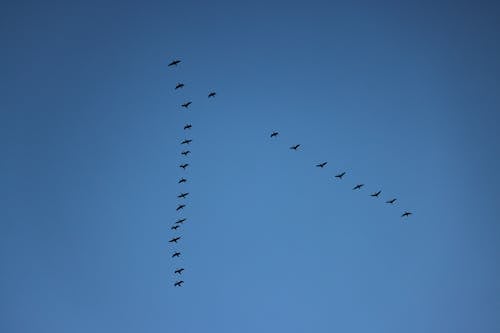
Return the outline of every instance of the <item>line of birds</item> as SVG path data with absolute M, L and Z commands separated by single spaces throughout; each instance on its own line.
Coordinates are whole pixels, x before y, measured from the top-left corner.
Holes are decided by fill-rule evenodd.
M 173 232 L 177 232 L 177 231 L 188 219 L 183 217 L 178 219 L 170 228 Z M 173 236 L 168 242 L 176 245 L 180 239 L 181 241 L 182 236 Z M 193 140 L 191 139 L 185 139 L 180 142 L 181 146 L 189 146 Z M 185 270 L 183 267 L 181 267 L 174 270 L 174 275 L 178 275 L 181 276 Z M 176 212 L 181 212 L 187 205 L 183 203 L 179 203 L 176 208 Z M 168 64 L 169 67 L 176 67 L 182 61 L 177 59 Z M 191 193 L 187 192 L 182 192 L 176 198 L 183 200 Z M 181 155 L 186 159 L 191 152 L 191 151 L 186 149 L 181 151 Z M 186 84 L 178 82 L 175 86 L 174 90 L 183 89 Z M 184 131 L 189 131 L 193 128 L 191 123 L 186 123 L 183 128 Z M 191 164 L 184 162 L 178 166 L 185 171 Z M 182 252 L 175 250 L 172 255 L 172 258 L 180 258 Z M 174 283 L 174 287 L 181 287 L 184 282 L 181 278 Z M 188 109 L 192 102 L 193 101 L 188 101 L 181 104 L 182 108 Z M 188 180 L 183 176 L 178 180 L 178 184 L 185 184 Z M 216 95 L 216 91 L 210 91 L 207 98 L 214 98 Z
M 346 171 L 342 171 L 334 176 L 336 178 L 340 180 L 346 175 Z M 329 162 L 325 161 L 317 164 L 316 163 L 316 167 L 321 168 L 325 168 L 328 163 Z M 379 190 L 375 192 L 370 194 L 371 197 L 378 198 L 382 192 L 383 191 Z M 352 190 L 359 190 L 364 187 L 364 183 L 360 183 L 355 185 Z M 401 216 L 403 218 L 409 217 L 409 216 L 413 214 L 413 213 L 408 211 L 404 211 Z M 291 146 L 288 148 L 295 151 L 297 151 L 301 145 L 300 144 L 296 144 Z M 392 198 L 384 202 L 393 205 L 397 200 L 396 198 Z M 270 136 L 273 140 L 273 138 L 277 138 L 279 134 L 279 132 L 275 131 L 273 131 Z

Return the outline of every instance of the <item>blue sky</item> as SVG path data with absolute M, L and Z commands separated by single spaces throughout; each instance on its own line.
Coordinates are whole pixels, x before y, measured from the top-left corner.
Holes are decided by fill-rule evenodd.
M 283 2 L 269 1 L 162 2 L 19 1 L 1 4 L 0 193 L 0 331 L 5 332 L 333 332 L 498 332 L 500 328 L 500 228 L 498 222 L 500 90 L 499 5 L 488 1 Z M 177 234 L 183 235 L 177 247 L 170 244 L 170 226 L 181 216 L 189 218 Z M 184 172 L 178 166 L 182 161 L 180 141 L 191 137 L 189 168 Z M 175 212 L 178 193 L 190 191 L 184 213 Z M 174 268 L 185 267 L 183 288 L 174 288 Z M 177 68 L 166 67 L 176 57 L 183 61 Z M 406 220 L 399 218 L 404 209 L 415 214 Z M 188 99 L 194 101 L 188 111 L 179 108 Z M 332 178 L 339 171 L 348 172 L 342 181 Z M 351 191 L 357 182 L 366 184 L 362 191 Z M 173 261 L 170 256 L 176 248 L 183 256 Z M 391 197 L 399 198 L 393 207 L 383 202 Z M 268 138 L 273 129 L 281 133 L 275 141 Z M 205 97 L 210 90 L 218 91 L 215 100 Z M 176 82 L 185 82 L 185 88 L 174 92 Z M 187 121 L 194 126 L 189 133 L 182 128 Z M 329 161 L 323 170 L 314 166 L 321 161 Z M 368 194 L 382 189 L 379 200 Z M 176 183 L 184 175 L 189 181 L 181 186 Z M 301 143 L 296 153 L 287 147 Z

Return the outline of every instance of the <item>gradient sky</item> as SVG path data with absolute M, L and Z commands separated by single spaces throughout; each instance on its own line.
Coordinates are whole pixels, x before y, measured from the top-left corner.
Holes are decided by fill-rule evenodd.
M 1 61 L 0 98 L 0 331 L 8 333 L 109 332 L 239 332 L 407 332 L 482 332 L 500 332 L 500 228 L 499 224 L 500 116 L 500 5 L 492 1 L 209 1 L 149 1 L 3 1 L 0 12 Z M 188 218 L 180 233 L 183 237 L 176 248 L 167 242 L 173 234 L 168 228 L 182 215 Z M 188 171 L 181 171 L 180 140 L 193 138 Z M 184 214 L 176 213 L 177 195 L 184 189 L 190 192 Z M 185 267 L 183 288 L 174 288 L 174 268 Z M 176 57 L 183 61 L 176 69 L 166 65 Z M 181 249 L 183 258 L 171 260 L 173 249 Z M 178 105 L 188 100 L 194 101 L 187 112 Z M 348 171 L 342 181 L 332 178 L 338 171 Z M 178 81 L 187 84 L 181 92 L 172 90 Z M 405 209 L 415 213 L 404 221 L 400 216 Z M 181 128 L 187 121 L 194 125 L 189 134 Z M 370 198 L 369 193 L 381 189 L 381 199 Z M 383 202 L 393 196 L 399 199 L 392 207 Z M 287 148 L 298 142 L 303 146 L 296 153 Z M 350 190 L 357 183 L 367 184 L 360 192 Z M 275 141 L 268 138 L 273 129 L 281 133 Z M 205 97 L 210 90 L 218 91 L 215 100 Z M 313 166 L 322 161 L 330 162 L 323 170 Z M 181 175 L 188 178 L 188 184 L 176 184 Z

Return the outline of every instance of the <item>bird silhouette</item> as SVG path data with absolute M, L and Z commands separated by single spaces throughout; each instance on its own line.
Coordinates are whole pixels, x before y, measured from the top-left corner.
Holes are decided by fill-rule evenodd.
M 184 84 L 182 83 L 178 83 L 175 88 L 175 90 L 180 89 L 178 88 L 183 88 L 184 86 Z
M 406 211 L 400 216 L 403 217 L 407 217 L 411 215 L 412 215 L 412 213 L 407 211 Z
M 347 172 L 343 172 L 334 176 L 337 178 L 342 179 L 342 178 L 346 173 Z
M 183 280 L 179 280 L 181 281 L 176 281 L 178 282 L 174 283 L 174 287 L 175 286 L 181 287 L 182 283 L 184 283 L 184 281 Z
M 378 197 L 381 192 L 380 189 L 379 191 L 370 195 L 372 197 Z
M 190 193 L 188 192 L 184 192 L 186 193 L 182 193 L 177 196 L 179 198 L 184 198 Z
M 192 139 L 186 139 L 182 141 L 181 144 L 190 144 L 192 141 Z
M 359 184 L 357 185 L 352 189 L 355 190 L 360 189 L 365 185 L 363 184 Z
M 185 164 L 179 165 L 179 167 L 184 169 L 184 170 L 190 165 L 187 163 L 183 163 Z
M 180 183 L 184 183 L 188 181 L 186 180 L 188 179 L 182 178 L 178 181 L 179 185 Z
M 318 164 L 317 163 L 316 167 L 324 168 L 328 162 L 323 162 Z
M 191 124 L 187 124 L 184 126 L 184 130 L 189 129 L 193 128 L 192 127 L 192 125 Z
M 279 134 L 279 133 L 275 131 L 271 133 L 270 137 L 272 138 L 278 136 Z
M 170 240 L 168 241 L 172 243 L 177 243 L 177 241 L 182 237 L 178 236 L 180 237 L 175 237 Z
M 178 224 L 181 224 L 187 220 L 186 218 L 181 218 L 183 219 L 179 219 L 174 223 Z
M 178 211 L 182 209 L 186 206 L 185 204 L 181 204 L 177 206 L 176 211 Z
M 297 150 L 300 146 L 300 144 L 296 144 L 296 145 L 290 147 L 290 149 L 295 150 Z
M 208 98 L 213 97 L 215 97 L 216 93 L 217 92 L 211 92 L 208 94 Z
M 394 198 L 385 202 L 389 204 L 394 204 L 394 202 L 398 199 Z
M 174 274 L 178 274 L 181 275 L 184 270 L 184 268 L 181 268 L 176 270 L 175 269 Z
M 179 225 L 173 225 L 175 226 L 171 226 L 171 230 L 175 230 L 179 228 L 181 226 Z
M 177 66 L 177 64 L 178 64 L 182 61 L 180 60 L 176 60 L 172 61 L 172 62 L 167 65 L 169 66 Z
M 192 103 L 190 100 L 189 102 L 187 102 L 181 105 L 182 107 L 187 108 L 191 105 L 189 104 L 193 104 Z
M 191 152 L 188 150 L 186 151 L 182 151 L 181 154 L 185 156 L 186 156 Z
M 180 257 L 181 253 L 179 252 L 175 252 L 172 256 L 172 258 L 175 257 Z

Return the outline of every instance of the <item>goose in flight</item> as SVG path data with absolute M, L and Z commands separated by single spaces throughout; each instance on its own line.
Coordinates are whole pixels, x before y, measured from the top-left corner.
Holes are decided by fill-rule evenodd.
M 179 280 L 181 281 L 176 281 L 178 282 L 174 283 L 174 287 L 175 286 L 181 287 L 182 283 L 184 283 L 184 281 L 183 280 Z
M 178 224 L 181 224 L 186 221 L 186 218 L 183 218 L 178 220 L 174 223 Z
M 182 237 L 178 236 L 180 237 L 175 237 L 170 240 L 168 241 L 172 243 L 177 243 L 177 241 Z
M 182 141 L 181 144 L 190 144 L 192 141 L 192 139 L 186 139 Z
M 171 227 L 171 230 L 175 230 L 179 228 L 181 226 L 179 225 L 175 225 Z
M 213 97 L 215 97 L 216 93 L 217 92 L 211 92 L 208 94 L 208 98 Z
M 379 191 L 370 195 L 370 196 L 374 197 L 378 197 L 381 192 L 380 189 Z
M 189 102 L 187 102 L 181 105 L 182 107 L 187 108 L 191 105 L 189 104 L 193 104 L 192 103 L 190 100 Z
M 191 129 L 192 125 L 191 124 L 187 124 L 184 126 L 184 130 L 189 129 Z
M 182 151 L 181 154 L 185 156 L 186 156 L 191 152 L 188 150 L 186 151 Z
M 182 254 L 179 252 L 175 252 L 172 256 L 172 258 L 174 257 L 178 257 Z
M 176 211 L 178 211 L 182 209 L 187 205 L 184 204 L 179 204 L 176 209 Z
M 182 178 L 178 181 L 179 185 L 180 183 L 184 183 L 188 181 L 186 180 L 188 179 Z
M 295 150 L 297 150 L 300 146 L 300 144 L 296 144 L 296 145 L 290 147 L 290 149 Z
M 182 274 L 183 270 L 184 272 L 184 268 L 181 268 L 176 270 L 175 269 L 174 274 L 180 274 L 178 275 Z
M 412 215 L 412 213 L 407 211 L 406 211 L 400 216 L 403 217 L 407 217 L 411 215 Z
M 394 204 L 394 202 L 398 199 L 394 198 L 385 202 L 389 204 Z
M 183 88 L 184 86 L 184 84 L 182 83 L 178 83 L 175 88 L 175 90 L 180 89 L 178 88 Z
M 190 165 L 187 163 L 185 163 L 179 166 L 179 167 L 184 169 L 184 170 Z
M 359 184 L 357 185 L 352 189 L 355 190 L 360 189 L 365 185 L 363 184 Z
M 276 131 L 275 131 L 271 133 L 270 137 L 272 138 L 277 136 L 280 134 Z
M 316 167 L 324 168 L 328 162 L 323 162 L 318 164 L 317 163 Z
M 342 178 L 346 173 L 347 172 L 343 172 L 334 176 L 337 178 L 342 179 Z
M 177 64 L 178 64 L 182 61 L 177 59 L 168 64 L 168 66 L 177 66 Z
M 188 192 L 184 192 L 186 193 L 182 193 L 177 196 L 179 198 L 184 198 L 190 193 Z

